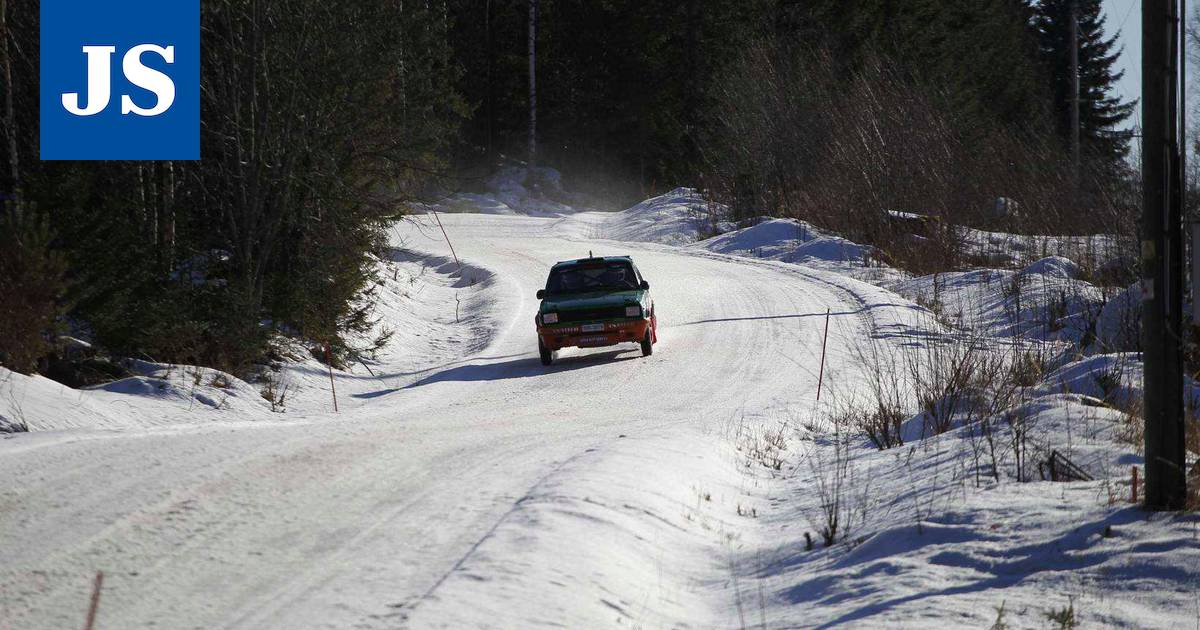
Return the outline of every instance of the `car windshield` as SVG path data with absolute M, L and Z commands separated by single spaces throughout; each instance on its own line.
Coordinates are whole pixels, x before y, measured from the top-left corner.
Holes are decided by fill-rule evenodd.
M 639 285 L 631 263 L 626 262 L 609 262 L 603 263 L 577 265 L 551 271 L 546 287 L 548 294 L 565 294 L 610 291 L 617 291 L 637 289 Z

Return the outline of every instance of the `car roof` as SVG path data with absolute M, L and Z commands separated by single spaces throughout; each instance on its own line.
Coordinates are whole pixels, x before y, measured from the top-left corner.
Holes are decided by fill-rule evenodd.
M 582 264 L 593 264 L 613 262 L 627 262 L 632 264 L 632 258 L 627 255 L 617 256 L 593 257 L 558 262 L 552 267 L 555 269 L 570 267 Z

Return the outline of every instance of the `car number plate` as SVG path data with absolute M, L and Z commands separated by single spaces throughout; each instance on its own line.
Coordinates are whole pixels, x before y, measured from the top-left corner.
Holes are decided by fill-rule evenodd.
M 601 332 L 605 329 L 603 324 L 587 324 L 582 326 L 582 333 L 590 333 Z

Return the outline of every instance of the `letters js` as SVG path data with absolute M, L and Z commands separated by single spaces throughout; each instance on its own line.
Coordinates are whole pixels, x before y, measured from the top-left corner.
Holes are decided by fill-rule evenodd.
M 142 64 L 142 55 L 146 53 L 158 54 L 167 64 L 174 64 L 175 50 L 174 46 L 163 47 L 151 44 L 143 44 L 130 49 L 123 57 L 122 68 L 126 79 L 135 86 L 156 94 L 157 103 L 150 109 L 139 107 L 129 95 L 122 95 L 121 115 L 134 114 L 147 117 L 157 116 L 167 111 L 173 104 L 176 92 L 175 85 L 171 78 L 159 71 Z M 80 93 L 62 93 L 62 104 L 67 111 L 77 116 L 92 116 L 100 113 L 108 107 L 111 95 L 111 60 L 116 51 L 116 46 L 83 46 L 82 49 L 87 59 L 88 95 L 86 107 L 80 107 Z

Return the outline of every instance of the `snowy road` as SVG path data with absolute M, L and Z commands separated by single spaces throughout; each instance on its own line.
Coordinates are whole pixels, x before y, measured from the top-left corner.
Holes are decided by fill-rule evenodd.
M 601 216 L 561 219 L 460 215 L 443 218 L 460 257 L 491 276 L 471 297 L 482 352 L 456 358 L 454 339 L 440 340 L 428 368 L 341 379 L 345 407 L 339 415 L 311 413 L 299 420 L 220 423 L 118 431 L 69 431 L 0 441 L 0 628 L 79 627 L 95 569 L 107 573 L 98 628 L 351 628 L 563 625 L 567 627 L 634 625 L 649 627 L 737 625 L 727 557 L 721 553 L 733 540 L 754 538 L 754 521 L 705 512 L 702 502 L 732 501 L 751 479 L 738 472 L 730 450 L 730 429 L 743 418 L 768 418 L 802 409 L 816 386 L 824 313 L 832 308 L 829 372 L 848 374 L 847 341 L 870 333 L 864 294 L 833 286 L 798 267 L 720 257 L 661 245 L 607 242 Z M 651 283 L 660 314 L 661 342 L 652 358 L 641 358 L 635 347 L 568 352 L 550 369 L 539 365 L 533 336 L 534 294 L 554 261 L 585 256 L 589 250 L 598 255 L 631 253 Z M 397 244 L 432 256 L 449 256 L 439 231 L 407 225 L 396 229 Z

